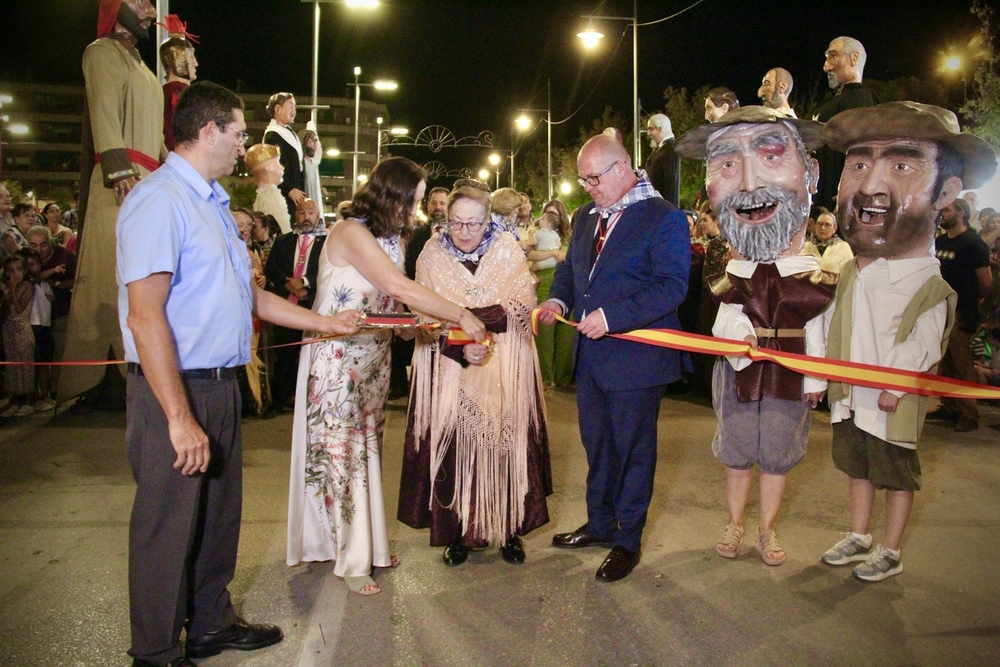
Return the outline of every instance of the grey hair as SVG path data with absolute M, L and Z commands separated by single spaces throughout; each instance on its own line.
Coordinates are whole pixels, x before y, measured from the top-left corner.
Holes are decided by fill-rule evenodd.
M 851 54 L 858 53 L 857 67 L 859 81 L 862 77 L 867 57 L 866 51 L 862 43 L 858 40 L 854 38 L 846 36 L 842 36 L 833 40 L 833 42 L 839 41 L 843 41 L 843 49 L 845 57 L 849 57 Z
M 674 138 L 670 119 L 664 114 L 660 113 L 656 113 L 649 117 L 648 122 L 661 130 L 663 134 L 664 139 L 669 139 Z

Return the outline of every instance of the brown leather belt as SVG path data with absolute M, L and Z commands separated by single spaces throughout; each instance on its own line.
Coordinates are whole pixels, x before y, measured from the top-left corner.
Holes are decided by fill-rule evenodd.
M 804 329 L 780 328 L 764 328 L 754 327 L 754 334 L 759 338 L 805 338 L 806 334 Z

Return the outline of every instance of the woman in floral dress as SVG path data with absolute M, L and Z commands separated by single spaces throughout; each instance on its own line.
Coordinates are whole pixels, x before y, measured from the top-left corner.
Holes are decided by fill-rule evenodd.
M 393 567 L 398 563 L 389 553 L 381 480 L 380 454 L 390 367 L 389 353 L 392 331 L 370 329 L 358 335 L 304 344 L 300 359 L 293 431 L 289 502 L 287 563 L 292 566 L 304 561 L 335 561 L 334 573 L 344 578 L 351 590 L 367 596 L 381 591 L 370 575 L 373 567 Z M 393 312 L 400 303 L 438 320 L 455 323 L 478 342 L 487 339 L 484 325 L 470 312 L 403 276 L 399 232 L 415 212 L 424 193 L 426 174 L 419 165 L 405 158 L 391 158 L 381 161 L 354 198 L 346 216 L 331 229 L 320 263 L 314 311 L 330 315 L 349 308 L 374 313 Z M 316 336 L 306 331 L 305 341 Z

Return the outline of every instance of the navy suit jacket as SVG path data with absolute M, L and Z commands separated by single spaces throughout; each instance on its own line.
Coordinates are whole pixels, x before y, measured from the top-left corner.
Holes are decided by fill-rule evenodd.
M 550 296 L 565 303 L 575 321 L 602 307 L 610 333 L 623 333 L 639 328 L 660 328 L 681 329 L 676 310 L 687 294 L 690 265 L 690 241 L 687 220 L 683 212 L 661 198 L 655 197 L 627 206 L 608 238 L 591 273 L 591 260 L 598 217 L 591 202 L 578 211 L 566 260 L 557 267 Z M 634 390 L 671 383 L 681 377 L 681 355 L 679 351 L 608 337 L 592 340 L 576 333 L 574 349 L 576 364 L 587 367 L 604 391 Z

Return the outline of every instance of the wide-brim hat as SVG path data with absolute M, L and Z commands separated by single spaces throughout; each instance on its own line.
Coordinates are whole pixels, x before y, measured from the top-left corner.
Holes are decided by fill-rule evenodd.
M 280 158 L 280 146 L 269 144 L 255 144 L 248 149 L 245 154 L 244 161 L 247 171 L 252 171 L 258 166 L 272 159 Z
M 822 145 L 820 134 L 822 124 L 816 121 L 800 119 L 788 116 L 776 110 L 763 106 L 756 105 L 737 108 L 726 113 L 716 122 L 702 124 L 685 133 L 675 144 L 675 152 L 682 157 L 702 160 L 706 159 L 706 150 L 709 137 L 714 133 L 730 126 L 745 124 L 763 124 L 783 122 L 795 127 L 805 148 L 811 151 Z
M 859 142 L 884 139 L 909 139 L 934 141 L 948 146 L 963 159 L 962 181 L 964 189 L 974 189 L 980 187 L 991 179 L 997 170 L 997 156 L 993 148 L 983 139 L 970 133 L 961 131 L 956 115 L 949 110 L 936 106 L 907 101 L 896 101 L 869 107 L 848 109 L 834 116 L 823 128 L 822 139 L 827 146 L 846 153 L 850 146 Z

